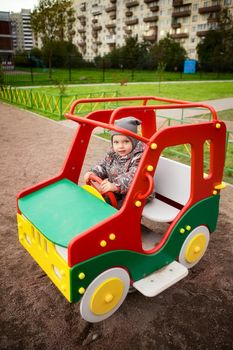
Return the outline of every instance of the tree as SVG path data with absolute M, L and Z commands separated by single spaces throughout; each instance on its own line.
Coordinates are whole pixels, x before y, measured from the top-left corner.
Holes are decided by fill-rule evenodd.
M 167 35 L 168 36 L 163 39 L 162 39 L 156 44 L 151 48 L 151 54 L 154 59 L 155 65 L 157 68 L 159 64 L 163 64 L 166 66 L 166 70 L 171 71 L 178 70 L 182 70 L 184 61 L 187 56 L 186 51 L 180 44 L 180 43 L 171 38 Z
M 106 55 L 104 56 L 105 66 L 113 68 L 122 68 L 122 69 L 126 68 L 130 69 L 137 68 L 144 68 L 146 60 L 145 59 L 146 55 L 148 52 L 148 48 L 146 44 L 144 43 L 138 43 L 136 38 L 129 37 L 126 41 L 125 45 L 119 48 L 116 48 Z M 101 61 L 98 57 L 98 64 Z
M 83 64 L 83 61 L 82 56 L 78 51 L 76 46 L 70 42 L 66 41 L 54 41 L 52 42 L 44 45 L 42 52 L 44 60 L 45 63 L 48 64 L 50 56 L 50 52 L 52 48 L 53 54 L 53 55 L 51 59 L 51 63 L 53 67 L 60 68 L 70 67 L 79 66 Z
M 54 47 L 53 43 L 57 41 L 62 41 L 67 40 L 71 42 L 75 33 L 73 29 L 73 25 L 75 21 L 74 11 L 73 6 L 72 0 L 39 0 L 39 4 L 32 13 L 31 19 L 31 23 L 33 31 L 41 38 L 43 46 L 50 47 L 48 54 L 49 72 L 51 78 L 52 58 L 54 51 Z
M 233 71 L 233 19 L 231 15 L 229 10 L 225 7 L 220 13 L 218 18 L 216 18 L 218 25 L 217 29 L 213 29 L 208 32 L 205 37 L 197 46 L 197 51 L 200 65 L 203 70 L 210 71 L 220 72 L 221 71 Z

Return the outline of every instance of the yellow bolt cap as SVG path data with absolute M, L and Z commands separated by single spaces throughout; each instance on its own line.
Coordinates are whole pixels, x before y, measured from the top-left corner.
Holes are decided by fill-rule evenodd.
M 82 271 L 80 274 L 79 272 L 78 278 L 81 280 L 85 279 L 85 275 Z
M 115 240 L 116 239 L 116 235 L 113 233 L 112 232 L 109 236 L 110 241 L 111 240 Z
M 101 248 L 102 247 L 106 247 L 107 243 L 105 240 L 102 240 L 100 243 Z
M 113 299 L 113 295 L 110 293 L 109 293 L 105 295 L 104 300 L 106 303 L 110 303 Z
M 220 123 L 216 123 L 216 125 L 215 125 L 217 129 L 221 128 L 221 124 Z
M 179 232 L 182 234 L 185 233 L 185 229 L 183 228 L 181 228 Z
M 218 193 L 217 190 L 213 190 L 212 194 L 213 192 L 213 195 L 216 195 Z
M 141 207 L 142 204 L 141 201 L 137 200 L 135 203 L 136 208 L 137 207 Z
M 201 249 L 200 246 L 196 246 L 194 249 L 194 253 L 197 253 L 195 254 L 199 253 Z
M 187 231 L 190 231 L 191 230 L 191 226 L 189 225 L 187 225 L 186 228 Z
M 85 292 L 85 288 L 81 287 L 80 287 L 78 291 L 80 295 L 81 294 L 84 294 Z
M 157 149 L 157 144 L 156 143 L 152 143 L 150 147 L 151 147 L 152 151 L 153 150 Z
M 148 165 L 147 167 L 147 171 L 152 172 L 154 169 L 155 168 L 151 165 Z

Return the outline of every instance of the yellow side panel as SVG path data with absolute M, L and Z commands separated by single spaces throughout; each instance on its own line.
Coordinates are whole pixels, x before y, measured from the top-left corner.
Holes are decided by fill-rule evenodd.
M 56 251 L 54 244 L 46 239 L 23 215 L 17 214 L 19 241 L 35 260 L 46 273 L 53 282 L 70 303 L 70 269 L 67 263 Z

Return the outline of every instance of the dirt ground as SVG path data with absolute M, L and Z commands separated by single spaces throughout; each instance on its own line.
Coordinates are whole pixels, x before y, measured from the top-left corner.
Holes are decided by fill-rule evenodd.
M 79 303 L 70 305 L 18 241 L 16 219 L 16 194 L 23 189 L 57 174 L 61 168 L 66 154 L 76 130 L 5 104 L 0 104 L 0 146 L 1 150 L 0 201 L 1 209 L 0 230 L 1 276 L 0 274 L 1 292 L 0 348 L 11 350 L 45 349 L 68 350 L 88 349 L 93 350 L 162 349 L 233 349 L 233 278 L 232 274 L 233 258 L 233 187 L 229 186 L 222 192 L 220 212 L 217 229 L 211 238 L 210 244 L 206 254 L 199 264 L 192 269 L 186 278 L 156 297 L 147 298 L 138 293 L 129 294 L 122 306 L 112 317 L 98 324 L 90 324 L 82 320 L 79 313 Z M 96 153 L 96 158 L 99 158 L 108 145 L 103 141 L 94 137 L 92 141 L 92 148 Z M 88 156 L 87 166 L 96 160 Z

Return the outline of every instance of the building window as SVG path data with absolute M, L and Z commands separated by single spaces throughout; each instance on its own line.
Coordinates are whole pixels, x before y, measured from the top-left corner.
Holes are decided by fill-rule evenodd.
M 197 11 L 198 7 L 198 4 L 193 4 L 193 11 Z
M 192 22 L 196 22 L 197 21 L 197 17 L 199 16 L 196 15 L 194 16 L 192 16 Z

